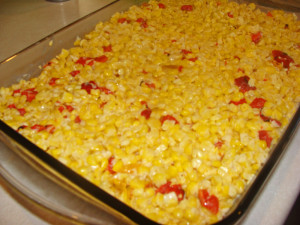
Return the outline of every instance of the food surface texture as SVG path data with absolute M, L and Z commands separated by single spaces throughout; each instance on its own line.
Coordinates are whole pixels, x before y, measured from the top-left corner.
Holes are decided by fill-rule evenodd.
M 139 6 L 133 6 L 127 11 L 114 14 L 109 21 L 98 23 L 93 31 L 83 37 L 78 37 L 70 50 L 62 49 L 61 53 L 44 65 L 40 76 L 0 89 L 0 118 L 6 123 L 51 155 L 93 183 L 151 219 L 162 224 L 209 224 L 221 220 L 241 195 L 263 165 L 289 123 L 299 105 L 300 97 L 300 25 L 295 15 L 278 10 L 263 12 L 253 4 L 240 4 L 223 0 L 166 0 L 156 1 L 152 0 Z

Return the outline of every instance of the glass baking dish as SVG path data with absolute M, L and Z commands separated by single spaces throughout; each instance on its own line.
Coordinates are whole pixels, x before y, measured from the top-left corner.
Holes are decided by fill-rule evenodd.
M 42 174 L 64 188 L 72 196 L 73 194 L 77 196 L 90 207 L 94 207 L 101 212 L 96 214 L 100 217 L 94 220 L 83 215 L 74 215 L 72 210 L 60 208 L 55 209 L 58 213 L 67 215 L 80 222 L 91 224 L 157 224 L 121 202 L 117 199 L 108 194 L 74 172 L 33 144 L 0 120 L 0 139 L 6 146 L 2 145 L 6 152 L 13 150 L 16 155 Z M 27 79 L 39 75 L 41 66 L 45 64 L 60 52 L 62 48 L 71 48 L 77 36 L 82 36 L 92 30 L 99 21 L 107 21 L 113 13 L 126 10 L 133 4 L 140 4 L 147 1 L 120 0 L 114 2 L 108 6 L 97 11 L 45 38 L 4 61 L 0 65 L 0 71 L 1 77 L 0 86 L 8 86 L 19 81 L 21 79 Z M 248 187 L 244 194 L 234 206 L 225 218 L 216 224 L 233 224 L 239 222 L 250 207 L 261 190 L 284 152 L 288 143 L 292 137 L 299 123 L 300 113 L 300 107 L 298 109 L 282 137 L 276 147 L 272 150 L 268 159 L 265 164 L 256 177 Z M 272 3 L 272 7 L 278 6 L 287 10 L 297 11 L 297 7 L 293 5 L 282 7 L 282 5 L 276 3 Z M 13 182 L 13 178 L 8 174 L 4 174 L 5 171 L 2 166 L 2 176 L 9 180 L 17 186 L 17 181 Z M 262 1 L 262 6 L 268 6 L 268 1 Z M 50 204 L 47 207 L 51 209 L 56 208 Z M 253 1 L 259 4 L 259 1 Z M 39 197 L 31 197 L 36 199 Z

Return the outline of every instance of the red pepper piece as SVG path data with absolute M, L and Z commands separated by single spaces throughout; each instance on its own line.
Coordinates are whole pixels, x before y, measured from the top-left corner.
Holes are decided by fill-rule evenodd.
M 129 23 L 130 21 L 125 18 L 120 18 L 117 20 L 119 21 L 117 22 L 122 24 L 126 22 Z
M 80 73 L 80 71 L 79 70 L 75 70 L 71 72 L 70 71 L 70 75 L 73 77 L 74 77 Z
M 184 55 L 192 53 L 193 52 L 185 49 L 182 49 L 181 51 Z
M 16 110 L 16 108 L 15 104 L 11 104 L 7 106 L 9 109 L 15 108 Z
M 150 118 L 152 111 L 150 108 L 148 108 L 146 109 L 141 112 L 141 116 L 144 116 L 146 119 L 147 120 Z
M 176 118 L 170 115 L 166 115 L 166 116 L 161 117 L 160 122 L 161 120 L 161 124 L 162 124 L 167 120 L 175 121 L 175 124 L 179 124 L 179 123 Z
M 265 122 L 272 122 L 272 121 L 276 122 L 276 124 L 280 127 L 282 125 L 281 122 L 275 119 L 273 119 L 270 117 L 268 117 L 264 115 L 260 112 L 260 118 Z
M 234 17 L 232 13 L 230 12 L 227 13 L 228 17 L 233 18 Z
M 252 42 L 254 42 L 256 44 L 260 41 L 262 37 L 262 34 L 259 30 L 259 32 L 252 34 L 251 35 Z
M 135 21 L 139 23 L 140 23 L 143 28 L 147 28 L 148 26 L 147 22 L 142 18 L 139 18 Z
M 146 85 L 150 88 L 156 89 L 154 88 L 156 87 L 154 83 L 147 83 L 146 81 L 145 85 Z
M 38 132 L 42 131 L 46 129 L 45 126 L 37 124 L 33 125 L 31 128 L 32 130 L 36 130 Z
M 17 109 L 19 112 L 21 116 L 25 116 L 24 115 L 26 112 L 25 108 L 21 108 Z
M 193 11 L 193 6 L 191 5 L 183 5 L 182 7 L 181 5 L 181 10 L 184 11 Z
M 80 123 L 81 121 L 80 117 L 78 116 L 77 115 L 74 121 L 76 123 Z
M 46 125 L 45 128 L 50 134 L 53 134 L 55 130 L 55 126 L 53 125 Z
M 169 180 L 167 183 L 162 185 L 156 189 L 156 193 L 167 194 L 172 192 L 176 192 L 175 193 L 177 197 L 178 201 L 182 201 L 184 199 L 184 195 L 185 193 L 181 186 L 181 184 L 177 184 L 171 185 L 171 183 Z
M 182 72 L 183 68 L 183 66 L 179 66 L 178 69 L 179 72 Z
M 42 67 L 45 68 L 52 65 L 52 62 L 51 61 L 47 63 Z
M 206 189 L 200 189 L 198 192 L 198 197 L 202 206 L 206 208 L 211 212 L 214 214 L 217 214 L 219 209 L 219 202 L 218 198 L 214 195 L 210 195 Z
M 167 7 L 162 3 L 160 3 L 158 4 L 159 8 L 164 9 Z
M 242 99 L 238 101 L 230 101 L 229 104 L 239 105 L 242 104 L 247 103 L 245 98 Z
M 294 63 L 294 60 L 286 53 L 279 50 L 273 50 L 272 53 L 273 56 L 275 61 L 279 63 L 282 63 L 284 68 L 288 68 L 290 67 L 290 63 Z
M 144 101 L 139 102 L 142 104 L 140 105 L 146 105 L 147 107 L 147 103 L 148 102 Z
M 56 80 L 60 79 L 58 78 L 51 78 L 49 82 L 49 85 L 54 86 L 56 84 Z
M 113 170 L 114 160 L 115 159 L 112 155 L 108 160 L 108 164 L 107 169 L 111 174 L 115 174 L 117 173 Z
M 251 107 L 254 108 L 261 108 L 259 109 L 263 108 L 266 101 L 265 99 L 261 98 L 255 98 L 250 104 Z
M 103 92 L 108 95 L 109 94 L 113 94 L 113 92 L 109 89 L 105 87 L 100 87 L 96 88 L 98 89 L 102 92 Z
M 112 50 L 112 46 L 110 45 L 106 46 L 104 46 L 102 47 L 104 52 L 111 52 Z
M 75 109 L 70 105 L 66 105 L 66 107 L 67 111 L 71 112 Z
M 238 70 L 236 71 L 240 72 L 245 73 L 245 70 L 242 68 L 238 68 Z
M 18 90 L 14 90 L 12 96 L 14 96 L 16 94 L 21 93 L 21 89 L 16 89 Z
M 97 62 L 102 62 L 103 63 L 107 61 L 108 59 L 108 57 L 104 55 L 100 56 L 93 59 Z
M 29 88 L 31 89 L 27 89 L 21 92 L 21 95 L 25 95 L 27 97 L 27 101 L 30 102 L 35 99 L 36 94 L 38 94 L 38 92 L 34 90 L 36 89 L 34 88 Z
M 259 133 L 259 139 L 262 140 L 266 141 L 267 146 L 269 147 L 271 146 L 272 138 L 272 136 L 271 138 L 266 130 L 260 130 Z
M 236 78 L 235 81 L 235 85 L 236 85 L 241 88 L 238 90 L 243 93 L 244 93 L 251 90 L 256 90 L 256 87 L 249 86 L 248 81 L 249 83 L 250 78 L 247 76 L 241 76 L 243 77 Z
M 269 17 L 273 17 L 272 13 L 270 12 L 269 11 L 266 15 Z
M 63 106 L 61 106 L 57 109 L 61 112 L 64 112 L 62 111 L 66 108 Z
M 199 58 L 195 57 L 194 58 L 190 58 L 187 60 L 194 62 Z
M 223 141 L 219 141 L 214 144 L 216 148 L 220 149 L 223 145 L 225 143 Z
M 81 84 L 81 89 L 82 89 L 86 90 L 89 95 L 92 89 L 97 89 L 98 87 L 94 81 L 89 81 L 91 82 L 88 82 Z
M 107 103 L 108 102 L 103 102 L 100 104 L 100 108 L 103 108 Z
M 86 63 L 88 59 L 87 57 L 81 57 L 74 63 L 79 64 L 80 64 L 84 66 Z

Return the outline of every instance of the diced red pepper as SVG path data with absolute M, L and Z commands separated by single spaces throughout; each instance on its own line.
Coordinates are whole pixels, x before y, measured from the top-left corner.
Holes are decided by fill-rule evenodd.
M 252 34 L 251 35 L 252 42 L 254 42 L 256 44 L 260 41 L 262 37 L 262 34 L 259 30 L 259 32 Z
M 175 121 L 175 124 L 179 124 L 179 123 L 176 118 L 170 115 L 166 115 L 166 116 L 161 117 L 160 122 L 161 120 L 161 124 L 162 124 L 167 120 Z
M 185 49 L 182 49 L 181 52 L 186 55 L 187 54 L 191 53 L 193 52 Z
M 148 26 L 147 22 L 142 18 L 139 18 L 135 21 L 139 23 L 140 23 L 143 28 L 147 28 Z
M 195 57 L 194 58 L 190 58 L 187 60 L 194 62 L 199 58 Z
M 63 106 L 61 106 L 57 109 L 61 112 L 64 112 L 62 111 L 66 108 Z
M 147 107 L 147 103 L 148 102 L 144 101 L 139 102 L 142 104 L 140 105 L 146 105 Z
M 35 126 L 34 124 L 31 128 L 32 130 L 36 130 L 38 132 L 42 131 L 46 129 L 45 126 L 37 124 Z
M 191 5 L 183 5 L 182 7 L 181 5 L 181 10 L 184 11 L 193 11 L 193 6 Z
M 104 55 L 100 56 L 93 59 L 97 62 L 102 62 L 103 63 L 107 61 L 108 59 L 108 57 Z
M 46 125 L 45 128 L 50 134 L 53 134 L 55 130 L 55 126 L 53 125 Z
M 262 140 L 266 141 L 267 146 L 269 147 L 271 146 L 272 138 L 272 136 L 271 138 L 266 130 L 260 130 L 259 133 L 259 139 Z
M 219 207 L 219 202 L 218 198 L 214 195 L 210 195 L 206 189 L 200 189 L 198 192 L 198 197 L 202 206 L 208 209 L 211 213 L 216 214 L 218 213 Z
M 164 9 L 167 7 L 162 3 L 160 3 L 158 4 L 159 8 Z
M 150 118 L 152 111 L 150 108 L 147 108 L 141 112 L 141 116 L 144 116 L 146 119 L 147 120 Z
M 288 68 L 290 67 L 290 63 L 294 63 L 294 60 L 286 53 L 279 50 L 273 50 L 272 53 L 273 56 L 275 61 L 279 63 L 282 63 L 284 68 Z
M 112 50 L 112 46 L 110 45 L 106 46 L 104 46 L 102 47 L 104 52 L 111 52 Z
M 245 73 L 245 70 L 242 68 L 238 68 L 238 70 L 236 71 L 240 72 Z
M 14 90 L 12 96 L 14 96 L 16 94 L 21 93 L 21 89 L 16 89 L 18 90 Z
M 103 102 L 100 104 L 100 108 L 103 108 L 107 103 L 108 102 Z
M 74 121 L 76 123 L 80 123 L 81 121 L 80 117 L 78 116 L 77 115 Z
M 228 17 L 233 18 L 234 17 L 232 13 L 230 12 L 227 13 Z
M 269 11 L 266 15 L 269 17 L 273 17 L 272 13 L 270 12 Z
M 100 87 L 96 88 L 98 89 L 102 92 L 103 92 L 108 95 L 109 94 L 113 94 L 113 92 L 109 89 L 105 87 Z
M 31 89 L 27 89 L 21 92 L 21 95 L 25 95 L 27 98 L 27 102 L 30 102 L 35 99 L 36 94 L 38 94 L 38 92 L 34 90 L 36 89 L 34 88 L 29 88 Z
M 182 72 L 183 68 L 183 66 L 179 66 L 178 69 L 179 72 Z
M 79 70 L 75 70 L 71 72 L 70 71 L 70 75 L 73 77 L 74 77 L 80 73 L 80 71 Z
M 251 107 L 254 108 L 259 108 L 259 109 L 263 108 L 266 101 L 265 99 L 261 98 L 255 98 L 250 104 Z
M 111 174 L 115 174 L 117 173 L 113 170 L 114 160 L 115 159 L 112 155 L 108 160 L 108 164 L 107 169 Z
M 87 57 L 81 57 L 74 63 L 79 64 L 80 64 L 84 66 L 86 63 L 88 59 Z
M 66 105 L 66 107 L 67 111 L 71 112 L 75 109 L 70 105 Z
M 238 101 L 232 101 L 232 100 L 228 103 L 231 104 L 238 105 L 242 104 L 247 103 L 245 98 L 242 99 Z
M 117 20 L 119 21 L 117 22 L 122 24 L 126 22 L 129 23 L 130 21 L 125 18 L 120 18 Z
M 7 106 L 9 109 L 16 108 L 15 104 L 11 104 Z
M 260 118 L 265 122 L 272 122 L 272 121 L 276 122 L 276 124 L 280 127 L 282 125 L 280 121 L 277 120 L 270 117 L 268 117 L 264 115 L 260 112 Z
M 166 194 L 173 192 L 175 192 L 175 193 L 177 197 L 178 201 L 182 201 L 184 199 L 184 195 L 185 193 L 181 186 L 181 184 L 177 184 L 171 185 L 171 183 L 169 180 L 167 183 L 162 185 L 156 189 L 156 191 L 157 193 Z
M 26 112 L 25 108 L 21 108 L 17 109 L 19 112 L 21 116 L 25 116 L 24 115 Z
M 52 65 L 52 62 L 51 61 L 47 63 L 42 67 L 45 68 Z
M 248 81 L 249 83 L 250 78 L 247 76 L 241 76 L 243 77 L 236 78 L 235 81 L 235 85 L 236 85 L 241 88 L 238 90 L 243 93 L 244 93 L 251 90 L 256 90 L 256 87 L 252 86 L 249 86 Z
M 223 141 L 219 141 L 214 144 L 216 148 L 220 149 L 223 145 L 225 143 Z
M 150 83 L 146 82 L 145 85 L 146 85 L 150 88 L 156 89 L 154 88 L 156 87 L 154 83 Z
M 92 89 L 97 89 L 98 87 L 94 81 L 89 81 L 91 82 L 82 83 L 81 85 L 81 89 L 82 89 L 86 90 L 89 95 Z
M 56 84 L 56 80 L 60 79 L 58 78 L 51 78 L 49 82 L 49 85 L 54 86 Z

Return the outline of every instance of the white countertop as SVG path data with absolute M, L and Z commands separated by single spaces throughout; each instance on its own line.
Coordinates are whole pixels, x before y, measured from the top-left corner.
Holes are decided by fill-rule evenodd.
M 11 56 L 26 47 L 79 18 L 84 16 L 98 9 L 110 1 L 101 0 L 72 0 L 61 3 L 53 3 L 42 0 L 26 0 L 28 1 L 16 0 L 12 1 L 6 0 L 1 0 L 0 5 L 0 61 Z M 300 129 L 298 125 L 298 130 L 290 143 L 286 152 L 272 175 L 242 224 L 245 225 L 261 224 L 266 225 L 283 224 L 300 190 Z M 30 208 L 8 193 L 4 184 L 0 182 L 0 225 L 16 224 L 29 225 L 45 225 L 56 220 L 47 220 L 47 216 L 40 218 L 36 215 L 34 208 Z

